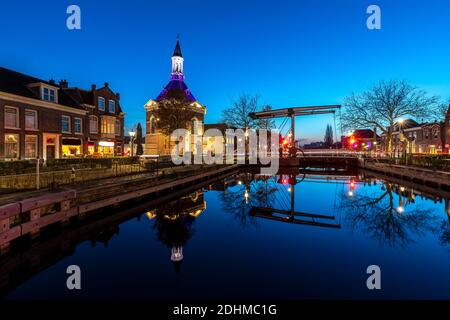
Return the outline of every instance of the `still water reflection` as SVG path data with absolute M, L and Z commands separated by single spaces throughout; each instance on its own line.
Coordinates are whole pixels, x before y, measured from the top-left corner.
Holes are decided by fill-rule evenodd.
M 432 193 L 424 187 L 402 185 L 375 177 L 353 176 L 284 175 L 270 178 L 247 173 L 241 173 L 154 208 L 145 205 L 108 213 L 100 219 L 51 237 L 0 260 L 2 272 L 0 287 L 6 299 L 65 298 L 150 298 L 157 299 L 188 298 L 278 298 L 283 299 L 320 298 L 445 298 L 450 299 L 450 210 L 446 193 Z M 68 291 L 66 287 L 66 267 L 72 264 L 79 265 L 82 271 L 82 291 Z M 369 291 L 366 287 L 366 267 L 373 264 L 380 265 L 382 273 L 382 291 Z

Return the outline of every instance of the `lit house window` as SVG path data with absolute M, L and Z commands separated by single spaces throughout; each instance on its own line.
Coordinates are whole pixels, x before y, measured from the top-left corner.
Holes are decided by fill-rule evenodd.
M 70 133 L 71 128 L 70 125 L 70 118 L 69 116 L 65 116 L 63 115 L 61 119 L 61 124 L 62 132 L 65 133 Z
M 3 125 L 7 128 L 19 128 L 19 113 L 18 108 L 5 106 L 4 113 L 4 117 L 5 125 Z
M 89 127 L 90 133 L 98 133 L 98 118 L 95 116 L 90 116 L 89 118 L 90 122 L 89 123 Z
M 113 135 L 116 133 L 114 132 L 115 126 L 115 118 L 110 116 L 102 116 L 101 119 L 101 130 L 102 134 L 109 134 Z
M 18 159 L 19 157 L 19 135 L 17 134 L 5 134 L 5 148 L 4 152 L 5 154 L 5 158 L 12 159 Z
M 105 111 L 105 99 L 102 97 L 98 97 L 98 109 L 101 111 Z
M 35 130 L 38 129 L 37 116 L 37 111 L 33 110 L 26 110 L 25 113 L 25 129 L 31 130 Z
M 82 120 L 83 119 L 75 117 L 77 118 L 74 118 L 74 133 L 81 134 L 82 132 Z
M 109 113 L 115 113 L 115 101 L 113 100 L 109 100 Z
M 55 90 L 47 87 L 44 87 L 43 90 L 43 100 L 49 101 L 52 102 L 56 102 L 56 99 Z
M 37 136 L 33 135 L 26 135 L 25 138 L 25 158 L 31 159 L 32 158 L 37 158 L 38 154 L 37 140 Z
M 121 128 L 120 121 L 121 120 L 117 119 L 115 121 L 115 134 L 116 136 L 120 136 L 121 134 L 121 130 L 120 130 Z

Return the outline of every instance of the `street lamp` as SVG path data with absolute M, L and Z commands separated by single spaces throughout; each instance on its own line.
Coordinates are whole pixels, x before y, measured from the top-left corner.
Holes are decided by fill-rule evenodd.
M 400 158 L 400 146 L 402 142 L 402 127 L 405 121 L 403 121 L 405 120 L 401 118 L 397 121 L 399 134 L 398 138 L 398 142 L 397 157 Z
M 129 132 L 131 147 L 131 157 L 133 157 L 134 149 L 134 138 L 136 134 L 137 133 L 132 130 L 129 131 Z

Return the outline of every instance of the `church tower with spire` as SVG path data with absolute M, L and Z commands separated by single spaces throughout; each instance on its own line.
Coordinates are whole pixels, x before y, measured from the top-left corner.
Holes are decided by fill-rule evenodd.
M 167 155 L 171 154 L 172 144 L 169 137 L 158 130 L 158 121 L 160 121 L 157 114 L 158 105 L 166 100 L 170 100 L 174 99 L 186 106 L 187 111 L 190 119 L 185 126 L 192 134 L 196 133 L 201 134 L 202 130 L 199 124 L 204 122 L 204 117 L 206 113 L 206 107 L 199 103 L 195 98 L 185 83 L 184 61 L 178 36 L 172 58 L 172 68 L 169 82 L 155 99 L 151 99 L 145 104 L 146 114 L 146 132 L 145 149 L 144 153 L 147 155 Z M 188 144 L 183 147 L 183 151 L 190 151 L 195 152 L 195 146 Z M 186 139 L 186 141 L 192 141 L 193 144 L 194 139 Z
M 172 58 L 172 67 L 171 80 L 179 80 L 184 81 L 184 77 L 183 70 L 184 58 L 183 60 L 180 44 L 178 38 L 177 41 L 175 49 Z

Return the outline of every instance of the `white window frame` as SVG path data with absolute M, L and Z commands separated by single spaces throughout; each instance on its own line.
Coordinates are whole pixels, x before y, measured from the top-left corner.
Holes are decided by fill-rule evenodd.
M 98 132 L 98 117 L 94 115 L 90 115 L 89 118 L 89 132 L 92 134 L 98 134 L 99 130 Z M 96 124 L 96 130 L 94 131 L 93 132 L 92 127 L 91 125 L 94 120 Z
M 106 102 L 104 97 L 98 97 L 98 110 L 103 111 L 105 111 L 106 106 Z M 101 99 L 103 102 L 103 108 L 100 107 L 101 104 L 100 103 Z
M 5 133 L 4 138 L 4 143 L 5 147 L 4 154 L 6 159 L 20 159 L 20 135 L 17 133 Z M 6 139 L 7 135 L 13 135 L 17 137 L 17 154 L 15 158 L 9 157 L 7 157 L 6 152 L 6 144 L 7 146 Z
M 9 106 L 5 106 L 4 111 L 4 127 L 7 129 L 20 129 L 20 111 L 18 107 Z M 6 109 L 15 109 L 16 111 L 16 123 L 14 127 L 7 126 L 6 123 Z
M 66 115 L 62 115 L 61 118 L 61 132 L 64 133 L 71 133 L 71 117 Z M 62 120 L 63 118 L 67 118 L 68 119 L 69 129 L 68 131 L 64 131 L 63 129 Z
M 38 130 L 39 128 L 38 115 L 38 111 L 33 109 L 26 109 L 25 112 L 25 123 L 24 121 L 25 130 Z M 33 128 L 28 128 L 27 125 L 27 112 L 31 112 L 34 113 L 35 117 L 35 127 Z
M 83 134 L 83 119 L 79 117 L 74 117 L 74 134 L 81 135 Z M 75 122 L 78 118 L 80 121 L 80 130 L 78 133 L 76 130 L 76 124 Z
M 42 86 L 42 100 L 47 101 L 53 103 L 58 103 L 57 91 L 56 89 L 49 86 L 44 86 L 46 85 Z M 45 96 L 46 96 L 45 92 L 46 88 L 48 91 L 48 97 L 46 100 Z M 53 102 L 51 99 L 51 94 L 53 91 Z
M 115 100 L 108 100 L 108 112 L 112 114 L 115 114 L 116 107 L 116 103 Z M 115 110 L 111 111 L 111 102 L 113 106 L 113 109 Z
M 38 136 L 36 135 L 25 135 L 24 142 L 24 155 L 25 159 L 34 159 L 38 157 L 39 152 L 38 148 L 39 148 L 38 140 Z M 26 152 L 27 140 L 26 142 L 27 137 L 34 137 L 35 139 L 35 155 L 31 157 L 27 157 Z

